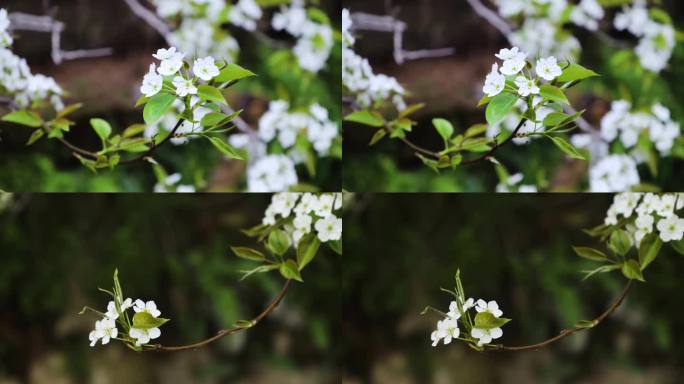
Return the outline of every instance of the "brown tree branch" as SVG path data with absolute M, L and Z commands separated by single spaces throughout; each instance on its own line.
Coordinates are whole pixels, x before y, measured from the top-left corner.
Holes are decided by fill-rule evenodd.
M 260 313 L 250 321 L 250 326 L 237 326 L 219 331 L 216 335 L 202 341 L 193 344 L 167 347 L 160 344 L 154 345 L 150 348 L 144 351 L 169 352 L 173 352 L 185 350 L 191 350 L 206 346 L 206 345 L 224 337 L 253 327 L 276 308 L 282 300 L 290 284 L 291 280 L 287 279 L 280 292 L 270 304 Z
M 572 328 L 564 329 L 558 335 L 541 342 L 532 345 L 516 346 L 507 346 L 500 344 L 491 346 L 489 350 L 496 351 L 516 351 L 539 350 L 574 333 L 588 329 L 588 327 L 579 327 L 577 326 Z M 595 327 L 611 315 L 620 305 L 624 300 L 632 284 L 632 280 L 630 279 L 625 286 L 615 301 L 602 313 L 592 321 L 593 325 L 591 328 Z

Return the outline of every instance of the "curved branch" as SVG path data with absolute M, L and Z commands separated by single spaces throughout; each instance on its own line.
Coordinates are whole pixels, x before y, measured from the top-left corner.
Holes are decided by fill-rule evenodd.
M 541 342 L 532 345 L 516 346 L 495 345 L 489 350 L 496 351 L 516 351 L 537 350 L 545 347 L 570 335 L 576 332 L 588 329 L 588 327 L 574 327 L 572 328 L 564 329 L 556 336 Z M 613 313 L 620 305 L 624 300 L 632 284 L 632 280 L 629 280 L 615 301 L 602 313 L 592 321 L 593 325 L 592 328 L 598 325 Z
M 260 313 L 250 321 L 250 326 L 236 326 L 232 328 L 221 330 L 214 336 L 199 342 L 193 344 L 178 346 L 173 346 L 169 347 L 158 344 L 154 345 L 150 348 L 144 351 L 171 352 L 194 349 L 202 347 L 228 335 L 230 335 L 253 327 L 276 308 L 282 300 L 290 284 L 291 280 L 287 279 L 280 292 L 270 304 Z
M 165 143 L 175 136 L 176 133 L 180 127 L 185 121 L 186 119 L 180 118 L 172 130 L 163 140 L 156 144 L 152 144 L 148 151 L 136 157 L 129 159 L 124 160 L 119 163 L 121 164 L 128 164 L 142 160 L 150 156 L 157 148 Z

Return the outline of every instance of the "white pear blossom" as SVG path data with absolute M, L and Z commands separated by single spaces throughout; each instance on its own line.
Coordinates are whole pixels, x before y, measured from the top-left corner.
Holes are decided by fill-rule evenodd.
M 480 328 L 473 327 L 471 331 L 471 336 L 476 339 L 478 339 L 477 345 L 482 346 L 491 343 L 495 339 L 500 338 L 503 334 L 502 329 L 497 327 L 497 328 L 488 329 Z
M 250 31 L 254 31 L 256 28 L 256 23 L 262 16 L 263 12 L 255 0 L 239 0 L 236 4 L 231 7 L 228 17 L 231 23 L 244 29 Z
M 536 95 L 540 93 L 540 88 L 536 85 L 533 79 L 529 79 L 523 76 L 519 76 L 515 79 L 515 83 L 518 88 L 518 94 L 523 97 L 526 97 L 530 95 Z
M 173 80 L 173 84 L 176 89 L 176 94 L 181 97 L 184 97 L 190 94 L 193 95 L 197 94 L 198 90 L 194 84 L 192 79 L 186 79 L 181 76 L 176 76 Z
M 145 302 L 139 299 L 134 302 L 133 309 L 136 313 L 144 312 L 148 313 L 154 317 L 159 317 L 162 313 L 158 310 L 154 301 L 149 301 Z
M 324 218 L 317 220 L 314 226 L 317 232 L 317 236 L 321 242 L 336 241 L 341 239 L 342 233 L 342 221 L 343 220 L 331 214 Z
M 175 47 L 171 47 L 168 49 L 159 49 L 156 54 L 153 54 L 153 57 L 161 61 L 159 68 L 157 70 L 160 75 L 166 76 L 170 76 L 175 74 L 182 68 L 183 64 L 183 58 L 186 56 L 182 53 L 177 51 Z
M 551 57 L 538 59 L 536 65 L 536 71 L 537 75 L 548 81 L 551 81 L 562 74 L 562 70 L 557 63 L 557 59 L 552 56 Z
M 476 301 L 475 310 L 478 312 L 486 312 L 490 313 L 495 317 L 500 317 L 503 313 L 499 308 L 496 301 L 491 301 L 487 302 L 484 300 L 480 299 Z
M 626 191 L 640 183 L 640 178 L 635 160 L 627 155 L 611 155 L 602 159 L 590 168 L 590 190 L 593 192 L 613 192 Z
M 497 95 L 502 92 L 505 86 L 505 76 L 499 73 L 498 69 L 498 65 L 496 62 L 492 67 L 492 71 L 486 76 L 485 83 L 483 87 L 483 92 L 489 97 L 493 97 Z
M 444 340 L 444 345 L 450 344 L 452 340 L 458 338 L 460 334 L 460 330 L 456 319 L 447 318 L 442 320 L 438 321 L 437 326 L 437 330 L 432 333 L 431 336 L 432 342 L 433 340 L 432 347 L 437 346 L 440 340 Z
M 150 343 L 148 342 L 153 339 L 160 337 L 161 333 L 159 328 L 142 329 L 140 328 L 131 327 L 129 333 L 130 337 L 136 340 L 135 345 L 140 346 Z
M 118 330 L 116 326 L 115 320 L 106 317 L 101 320 L 96 321 L 95 326 L 95 330 L 91 331 L 89 335 L 90 345 L 92 348 L 96 344 L 98 340 L 101 340 L 102 345 L 108 344 L 111 338 L 116 338 L 118 334 Z
M 510 49 L 503 49 L 497 54 L 495 56 L 500 59 L 504 60 L 500 72 L 504 75 L 509 76 L 514 75 L 518 73 L 525 67 L 526 63 L 527 54 L 521 51 L 520 51 L 518 47 L 514 47 Z
M 295 168 L 295 164 L 293 160 L 287 156 L 279 154 L 265 156 L 251 164 L 247 170 L 248 188 L 249 192 L 274 192 L 283 191 L 298 183 L 298 177 Z
M 683 239 L 684 233 L 684 219 L 681 218 L 675 215 L 670 216 L 665 218 L 658 221 L 657 228 L 660 234 L 660 237 L 663 242 L 678 241 Z
M 163 83 L 163 77 L 156 72 L 156 66 L 154 63 L 150 65 L 149 72 L 144 76 L 142 85 L 140 89 L 141 93 L 148 97 L 151 97 L 161 91 Z
M 201 79 L 205 81 L 209 81 L 220 74 L 219 68 L 216 66 L 214 57 L 205 57 L 196 59 L 193 66 L 193 73 Z

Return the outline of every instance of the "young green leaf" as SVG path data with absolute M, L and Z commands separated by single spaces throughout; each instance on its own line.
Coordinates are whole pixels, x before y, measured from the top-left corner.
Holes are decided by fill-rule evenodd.
M 548 84 L 544 84 L 540 86 L 540 96 L 547 100 L 555 102 L 569 104 L 569 102 L 567 98 L 561 89 L 552 85 Z
M 330 241 L 328 242 L 328 246 L 336 253 L 340 255 L 342 255 L 343 244 L 341 240 L 337 240 L 335 241 Z
M 432 119 L 432 124 L 443 139 L 445 143 L 449 140 L 452 135 L 453 135 L 454 129 L 451 123 L 444 119 L 438 118 Z
M 677 241 L 671 241 L 670 244 L 673 249 L 677 252 L 682 255 L 684 255 L 684 239 Z
M 57 113 L 56 117 L 58 118 L 62 118 L 74 112 L 82 107 L 84 105 L 81 103 L 76 103 L 67 106 Z
M 508 114 L 515 104 L 518 99 L 517 96 L 507 92 L 503 92 L 493 98 L 487 106 L 485 113 L 486 120 L 489 125 L 495 125 L 502 121 L 507 114 Z
M 296 262 L 292 259 L 288 259 L 288 260 L 281 264 L 279 269 L 282 276 L 288 279 L 293 279 L 298 281 L 303 282 Z
M 253 321 L 245 320 L 239 320 L 234 323 L 234 327 L 243 328 L 250 328 L 254 326 L 254 322 Z
M 581 320 L 576 323 L 575 322 L 575 327 L 580 328 L 592 328 L 597 325 L 597 322 L 594 320 Z
M 159 121 L 164 114 L 170 109 L 174 100 L 175 100 L 175 96 L 165 93 L 158 93 L 149 99 L 143 110 L 143 116 L 144 120 L 147 125 L 152 125 Z
M 628 252 L 632 245 L 632 243 L 629 235 L 625 230 L 618 229 L 611 234 L 610 239 L 608 245 L 611 250 L 617 254 L 623 256 Z
M 245 247 L 231 247 L 231 249 L 235 254 L 237 256 L 241 258 L 256 261 L 261 261 L 265 260 L 265 256 L 260 252 L 251 248 Z
M 3 116 L 1 120 L 4 121 L 18 124 L 34 128 L 40 127 L 43 123 L 42 118 L 36 112 L 30 111 L 21 110 L 19 111 L 11 112 Z
M 32 145 L 33 144 L 37 141 L 44 136 L 45 132 L 41 129 L 36 129 L 31 135 L 29 139 L 26 144 L 28 146 Z
M 477 124 L 468 128 L 465 133 L 465 138 L 467 138 L 474 137 L 486 132 L 488 128 L 489 127 L 485 124 Z
M 488 329 L 499 328 L 509 322 L 512 319 L 502 318 L 498 318 L 489 312 L 478 312 L 475 317 L 475 328 L 485 329 L 490 330 Z
M 89 120 L 92 127 L 96 133 L 100 138 L 103 144 L 104 145 L 111 134 L 112 130 L 110 124 L 106 121 L 102 119 L 98 118 L 94 118 Z
M 557 81 L 566 83 L 568 82 L 577 81 L 592 77 L 599 76 L 597 73 L 582 66 L 578 64 L 571 63 L 562 73 L 557 79 Z
M 256 273 L 263 273 L 271 271 L 279 268 L 279 265 L 275 264 L 268 264 L 266 265 L 261 265 L 251 270 L 243 270 L 239 271 L 244 274 L 243 275 L 240 279 L 241 281 Z
M 623 275 L 629 279 L 634 280 L 638 280 L 643 282 L 645 281 L 642 274 L 639 264 L 636 260 L 631 259 L 622 264 L 622 271 Z
M 584 160 L 586 159 L 576 148 L 562 138 L 557 136 L 548 136 L 551 141 L 562 151 L 570 157 L 575 159 Z
M 226 83 L 224 82 L 236 81 L 245 78 L 249 77 L 256 76 L 256 74 L 236 64 L 231 63 L 221 70 L 218 76 L 214 80 L 217 82 Z
M 581 271 L 586 274 L 585 275 L 583 279 L 584 280 L 585 280 L 598 273 L 607 273 L 621 268 L 621 265 L 615 264 L 611 264 L 613 265 L 606 265 L 602 266 L 590 271 Z
M 223 95 L 220 90 L 214 87 L 207 85 L 198 85 L 198 91 L 197 96 L 204 100 L 212 102 L 217 102 L 221 104 L 228 105 Z
M 301 238 L 297 246 L 297 262 L 299 271 L 303 270 L 306 265 L 312 261 L 318 251 L 320 244 L 320 242 L 316 235 L 312 233 L 310 233 Z
M 640 268 L 642 271 L 655 259 L 659 252 L 661 248 L 663 243 L 659 236 L 655 233 L 651 233 L 643 238 L 639 246 L 639 258 Z
M 372 111 L 364 110 L 351 113 L 344 118 L 345 121 L 349 121 L 375 127 L 382 127 L 385 123 L 384 119 L 379 113 Z
M 229 158 L 239 160 L 244 160 L 244 157 L 238 153 L 235 149 L 226 142 L 226 140 L 219 137 L 213 136 L 205 136 L 211 143 L 217 149 L 223 154 Z
M 383 138 L 385 137 L 387 133 L 385 129 L 383 128 L 377 130 L 371 139 L 369 143 L 370 146 L 374 145 L 378 142 Z
M 607 261 L 609 257 L 602 252 L 592 248 L 588 247 L 572 247 L 578 256 L 591 260 L 596 261 Z
M 283 255 L 287 250 L 290 246 L 290 241 L 288 235 L 282 230 L 278 229 L 270 232 L 268 239 L 267 244 L 270 250 L 277 255 Z
M 133 327 L 140 329 L 148 329 L 157 328 L 169 321 L 169 319 L 161 318 L 157 318 L 153 317 L 150 313 L 146 312 L 136 312 L 133 317 Z

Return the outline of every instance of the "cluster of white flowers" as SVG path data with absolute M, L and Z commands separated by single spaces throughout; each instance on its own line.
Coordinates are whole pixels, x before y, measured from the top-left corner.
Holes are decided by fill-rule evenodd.
M 293 0 L 290 6 L 282 7 L 280 11 L 273 16 L 272 23 L 273 28 L 277 30 L 283 30 L 299 39 L 293 49 L 293 51 L 298 60 L 300 67 L 307 71 L 316 73 L 323 68 L 330 55 L 334 43 L 333 38 L 333 29 L 328 25 L 317 22 L 308 18 L 304 0 Z
M 119 333 L 116 324 L 117 321 L 128 309 L 133 308 L 135 313 L 146 312 L 155 318 L 159 317 L 161 313 L 157 308 L 154 301 L 149 301 L 145 302 L 139 299 L 134 302 L 129 297 L 120 303 L 118 310 L 115 301 L 109 301 L 107 311 L 102 319 L 96 321 L 94 330 L 89 333 L 90 347 L 95 346 L 97 342 L 101 340 L 102 345 L 108 344 L 110 340 L 117 337 Z M 149 343 L 151 339 L 158 338 L 161 334 L 159 328 L 142 329 L 131 326 L 129 330 L 129 336 L 134 339 L 137 346 L 141 346 Z
M 452 301 L 449 307 L 449 311 L 444 319 L 438 321 L 436 330 L 431 333 L 432 347 L 437 346 L 439 342 L 443 340 L 444 345 L 450 344 L 453 339 L 458 339 L 460 335 L 460 330 L 458 327 L 458 321 L 470 308 L 475 308 L 477 313 L 488 313 L 497 318 L 501 317 L 503 313 L 500 309 L 496 301 L 487 301 L 480 299 L 475 302 L 473 298 L 469 298 L 463 303 L 461 312 L 456 301 Z M 500 338 L 503 334 L 502 328 L 498 327 L 487 329 L 473 326 L 471 330 L 471 337 L 477 340 L 477 345 L 481 346 L 489 344 L 495 339 Z
M 640 61 L 642 67 L 653 72 L 659 72 L 664 69 L 672 55 L 676 43 L 675 36 L 675 28 L 671 25 L 661 23 L 652 19 L 647 8 L 647 2 L 644 0 L 635 0 L 633 7 L 625 6 L 622 11 L 615 16 L 614 23 L 617 30 L 626 30 L 640 39 L 635 51 Z
M 220 74 L 220 72 L 213 57 L 197 58 L 192 67 L 193 77 L 186 78 L 181 70 L 183 66 L 185 54 L 178 51 L 174 46 L 168 49 L 160 49 L 152 56 L 160 61 L 158 69 L 154 63 L 150 65 L 149 71 L 144 77 L 143 82 L 140 88 L 141 93 L 150 98 L 162 90 L 164 78 L 173 76 L 172 83 L 176 95 L 180 97 L 184 97 L 188 95 L 196 95 L 198 91 L 196 84 L 199 78 L 207 83 Z
M 224 0 L 150 0 L 156 7 L 157 14 L 175 27 L 168 36 L 169 42 L 184 51 L 193 53 L 200 56 L 205 56 L 209 55 L 221 57 L 227 56 L 232 59 L 236 59 L 240 49 L 236 40 L 221 27 L 222 23 L 228 21 L 244 28 L 249 25 L 254 23 L 253 15 L 258 14 L 254 7 L 258 10 L 259 15 L 256 19 L 260 18 L 261 10 L 253 0 L 242 0 L 233 6 L 227 15 L 229 4 Z M 228 20 L 223 20 L 226 13 Z M 234 17 L 238 22 L 233 22 Z
M 562 70 L 558 64 L 556 57 L 541 58 L 537 60 L 535 70 L 537 80 L 532 76 L 528 78 L 523 71 L 527 63 L 527 53 L 522 52 L 517 46 L 510 49 L 502 49 L 495 56 L 503 61 L 503 63 L 500 69 L 498 63 L 493 63 L 491 72 L 486 77 L 483 92 L 489 97 L 493 97 L 504 91 L 506 84 L 506 76 L 515 76 L 514 83 L 517 89 L 514 89 L 519 96 L 523 97 L 527 97 L 531 95 L 538 95 L 540 91 L 538 84 L 539 78 L 549 82 L 553 80 L 562 74 Z
M 249 134 L 245 133 L 231 135 L 228 140 L 233 147 L 247 150 L 250 156 L 250 162 L 248 166 L 248 190 L 254 192 L 281 192 L 298 183 L 298 179 L 295 166 L 305 161 L 305 156 L 295 146 L 298 135 L 303 135 L 312 145 L 319 156 L 328 156 L 333 141 L 339 136 L 337 124 L 329 119 L 328 110 L 316 103 L 311 105 L 306 111 L 300 110 L 290 112 L 290 104 L 283 99 L 270 102 L 268 111 L 260 118 L 257 135 L 260 140 L 250 140 Z M 279 147 L 285 150 L 286 154 L 267 155 L 268 144 L 277 139 Z
M 54 109 L 60 111 L 65 107 L 61 99 L 63 91 L 53 78 L 45 76 L 41 74 L 32 74 L 26 60 L 15 55 L 10 49 L 13 42 L 12 36 L 8 32 L 10 25 L 9 15 L 5 9 L 0 9 L 0 95 L 5 95 L 13 99 L 13 101 L 18 107 L 23 108 L 46 101 L 49 101 Z
M 662 242 L 679 241 L 684 237 L 684 218 L 679 217 L 676 212 L 684 208 L 684 193 L 658 195 L 651 193 L 620 193 L 615 196 L 613 203 L 606 213 L 605 224 L 610 225 L 617 225 L 619 220 L 632 218 L 636 214 L 634 223 L 626 226 L 627 230 L 633 238 L 634 243 L 638 245 L 645 236 L 656 230 Z
M 343 8 L 342 13 L 343 55 L 342 70 L 342 80 L 344 88 L 355 96 L 355 102 L 362 108 L 366 108 L 370 107 L 374 104 L 390 101 L 393 103 L 397 110 L 401 111 L 406 108 L 406 104 L 404 100 L 406 93 L 405 89 L 401 86 L 395 78 L 381 74 L 375 74 L 368 60 L 358 55 L 354 52 L 353 47 L 355 41 L 351 31 L 353 24 L 348 10 Z
M 516 173 L 516 174 L 509 176 L 505 183 L 499 183 L 496 187 L 496 193 L 507 193 L 511 192 L 528 193 L 535 193 L 539 191 L 535 185 L 529 185 L 521 184 L 524 177 L 522 173 Z
M 290 157 L 280 154 L 274 154 L 261 157 L 250 164 L 247 170 L 248 192 L 278 192 L 287 190 L 298 183 L 298 178 L 295 167 L 295 163 Z
M 598 28 L 598 22 L 606 15 L 604 10 L 597 0 L 581 0 L 579 4 L 572 9 L 570 16 L 571 21 L 577 25 L 592 31 L 596 31 Z
M 551 113 L 556 111 L 546 106 L 537 106 L 542 102 L 542 98 L 538 96 L 534 96 L 531 101 L 532 107 L 536 109 L 535 116 L 537 121 L 526 120 L 522 127 L 517 131 L 522 137 L 515 137 L 511 140 L 517 145 L 525 145 L 530 143 L 532 139 L 539 138 L 542 136 L 525 136 L 525 134 L 544 132 L 545 128 L 542 121 Z M 500 134 L 502 129 L 513 133 L 529 106 L 524 99 L 518 99 L 514 107 L 504 118 L 501 122 L 487 127 L 486 136 L 490 138 L 494 138 Z
M 300 133 L 304 133 L 320 156 L 327 155 L 333 141 L 338 135 L 338 129 L 337 124 L 329 119 L 327 110 L 317 103 L 310 106 L 308 111 L 294 112 L 289 112 L 290 105 L 287 101 L 279 100 L 270 102 L 268 111 L 259 119 L 259 137 L 266 143 L 276 139 L 284 149 L 290 149 L 295 145 L 297 137 Z
M 263 12 L 257 3 L 253 0 L 239 0 L 236 4 L 231 7 L 228 16 L 231 23 L 244 29 L 250 31 L 256 30 L 257 21 L 261 19 Z
M 629 149 L 635 147 L 642 132 L 646 132 L 661 155 L 665 156 L 669 155 L 675 140 L 680 134 L 680 127 L 678 123 L 672 120 L 670 110 L 659 103 L 654 104 L 649 111 L 630 112 L 631 104 L 624 100 L 613 101 L 610 111 L 601 119 L 601 135 L 608 143 L 619 137 L 625 148 Z
M 636 161 L 631 157 L 626 155 L 619 154 L 617 155 L 610 155 L 601 159 L 592 166 L 589 172 L 590 192 L 619 192 L 629 190 L 640 183 L 640 178 L 637 167 Z
M 166 179 L 162 182 L 158 182 L 154 187 L 154 192 L 157 193 L 173 192 L 180 193 L 192 193 L 196 192 L 195 186 L 190 185 L 186 185 L 180 184 L 182 177 L 180 173 L 175 173 L 166 177 Z
M 342 233 L 342 219 L 335 214 L 342 208 L 342 193 L 326 193 L 317 195 L 310 193 L 278 193 L 273 195 L 270 206 L 266 209 L 262 223 L 266 225 L 274 225 L 277 220 L 289 218 L 294 212 L 294 218 L 291 223 L 284 228 L 293 241 L 296 245 L 303 236 L 312 232 L 312 227 L 321 242 L 336 241 L 341 239 Z

